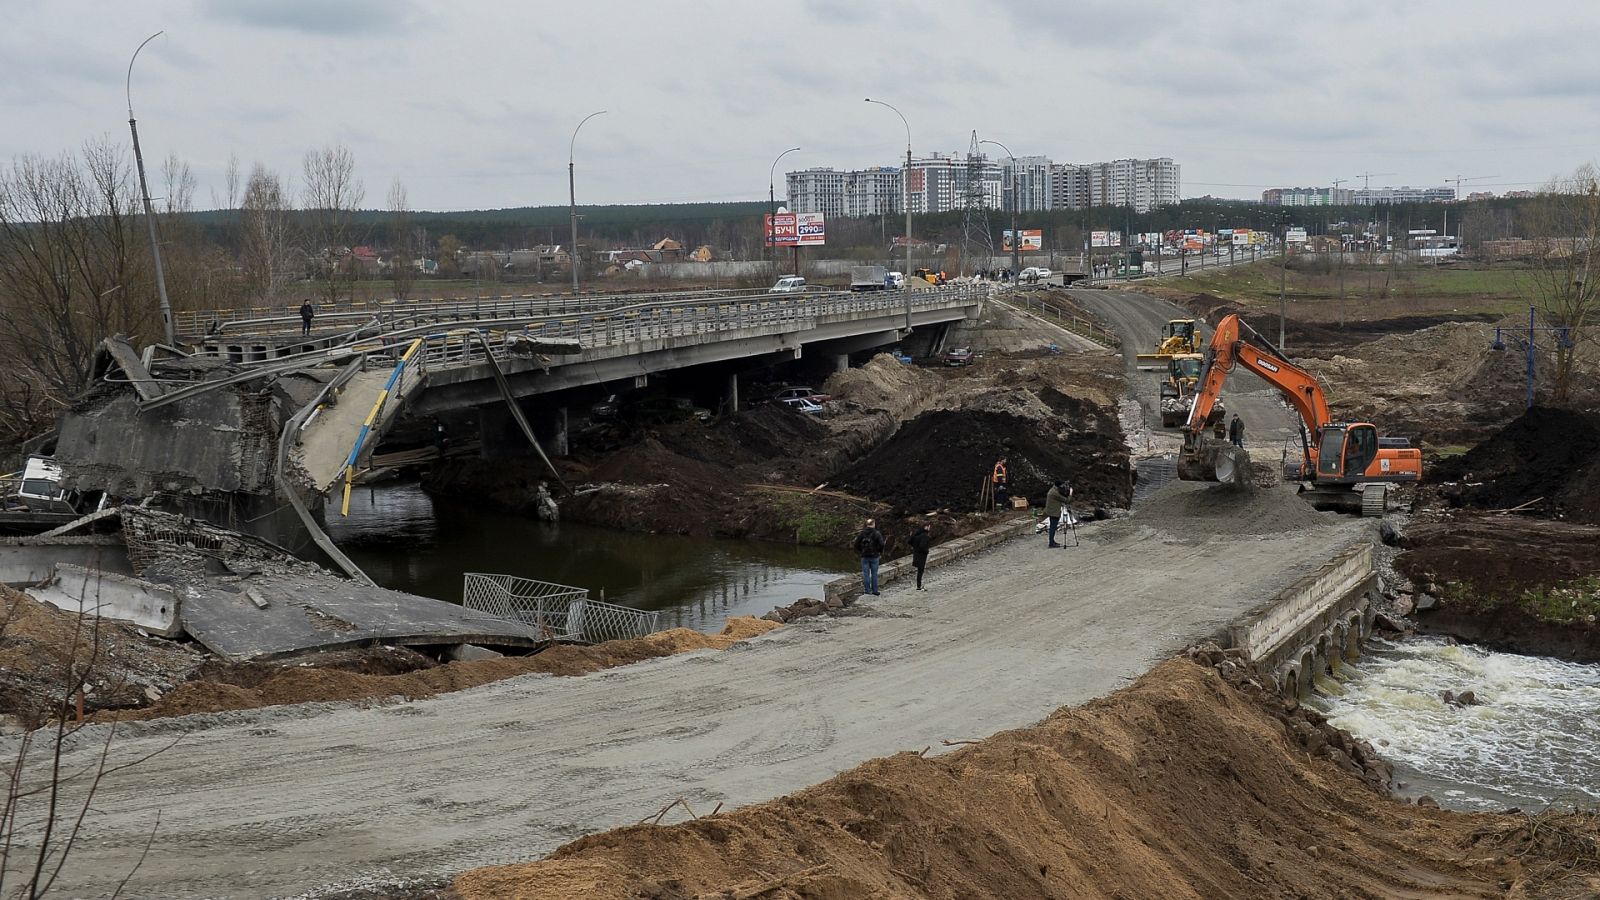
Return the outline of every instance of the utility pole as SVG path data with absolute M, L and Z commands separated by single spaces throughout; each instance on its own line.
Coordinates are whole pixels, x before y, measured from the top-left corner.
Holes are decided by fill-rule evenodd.
M 575 297 L 579 290 L 578 218 L 575 200 L 575 178 L 574 173 L 575 141 L 579 131 L 588 120 L 607 112 L 602 110 L 590 114 L 583 119 L 574 130 L 569 147 L 569 198 L 571 222 L 571 246 L 569 254 L 571 269 L 573 293 Z
M 909 334 L 912 329 L 912 302 L 911 293 L 912 267 L 912 252 L 911 243 L 912 217 L 909 200 L 910 192 L 909 184 L 912 165 L 911 133 L 908 122 L 902 113 L 895 107 L 883 101 L 866 98 L 865 102 L 885 106 L 901 118 L 906 130 L 906 161 L 902 176 L 902 190 L 905 215 L 906 267 L 903 276 L 905 311 L 905 320 L 904 329 Z
M 131 104 L 131 71 L 139 52 L 151 41 L 165 32 L 159 31 L 144 40 L 130 59 L 125 84 L 130 129 L 147 225 L 157 283 L 160 311 L 166 345 L 172 346 L 176 344 L 174 324 L 164 277 L 164 269 L 150 195 L 148 189 L 135 119 Z
M 1286 279 L 1288 246 L 1287 241 L 1287 233 L 1288 227 L 1286 222 L 1282 230 L 1282 240 L 1280 268 L 1280 329 L 1278 345 L 1280 350 L 1286 349 Z

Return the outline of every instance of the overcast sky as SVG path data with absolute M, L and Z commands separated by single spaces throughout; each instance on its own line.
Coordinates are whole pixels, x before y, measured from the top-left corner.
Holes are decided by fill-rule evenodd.
M 764 199 L 773 156 L 798 144 L 783 168 L 892 164 L 904 152 L 905 130 L 890 111 L 863 103 L 868 96 L 893 102 L 909 118 L 915 152 L 966 150 L 973 129 L 1018 153 L 1075 162 L 1168 155 L 1182 164 L 1183 196 L 1257 197 L 1265 186 L 1320 186 L 1372 172 L 1372 185 L 1439 185 L 1456 176 L 1491 176 L 1462 186 L 1500 191 L 1536 186 L 1600 155 L 1600 13 L 1591 2 L 1168 3 L 1088 0 L 956 2 L 701 0 L 697 2 L 430 2 L 426 0 L 154 0 L 108 3 L 0 0 L 0 158 L 61 152 L 99 134 L 126 139 L 124 77 L 129 55 L 150 32 L 165 30 L 138 58 L 132 93 L 147 161 L 175 153 L 191 163 L 207 206 L 232 153 L 298 179 L 301 156 L 311 147 L 338 141 L 354 151 L 369 207 L 381 207 L 392 179 L 405 182 L 414 209 L 467 209 L 567 203 L 566 164 L 572 129 L 588 112 L 610 110 L 584 127 L 577 144 L 579 203 L 646 203 Z

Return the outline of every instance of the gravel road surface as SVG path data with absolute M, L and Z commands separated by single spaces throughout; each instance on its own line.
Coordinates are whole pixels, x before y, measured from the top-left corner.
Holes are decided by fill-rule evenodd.
M 106 897 L 137 862 L 153 828 L 155 843 L 122 896 L 174 898 L 315 896 L 348 885 L 445 876 L 470 867 L 535 858 L 584 833 L 639 821 L 680 796 L 700 812 L 762 801 L 818 782 L 872 757 L 976 738 L 1037 721 L 1059 706 L 1084 702 L 1122 686 L 1191 640 L 1214 632 L 1365 533 L 1358 519 L 1336 519 L 1265 535 L 1215 535 L 1164 515 L 1153 528 L 1134 518 L 1081 528 L 1081 547 L 1047 552 L 1041 540 L 1021 539 L 935 571 L 924 594 L 897 587 L 857 607 L 861 616 L 800 622 L 724 652 L 701 651 L 574 678 L 528 676 L 426 701 L 369 707 L 295 706 L 123 726 L 110 751 L 114 763 L 149 754 L 184 729 L 193 731 L 167 751 L 104 780 L 59 888 L 63 897 Z M 64 760 L 67 771 L 90 764 L 105 731 L 96 726 Z M 14 753 L 16 738 L 5 738 L 0 753 Z

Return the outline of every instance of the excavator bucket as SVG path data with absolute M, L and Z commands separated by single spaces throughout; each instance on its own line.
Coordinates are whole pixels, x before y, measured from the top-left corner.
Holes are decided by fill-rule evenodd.
M 1230 443 L 1206 442 L 1193 449 L 1186 448 L 1180 453 L 1177 463 L 1177 474 L 1181 480 L 1217 482 L 1228 484 L 1247 484 L 1251 478 L 1251 464 L 1248 452 Z

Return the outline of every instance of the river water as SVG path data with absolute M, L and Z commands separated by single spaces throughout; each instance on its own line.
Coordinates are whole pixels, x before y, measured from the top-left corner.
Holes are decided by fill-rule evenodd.
M 1395 765 L 1397 781 L 1407 782 L 1406 796 L 1430 795 L 1443 805 L 1460 809 L 1520 808 L 1530 812 L 1549 806 L 1591 805 L 1600 800 L 1600 667 L 1490 651 L 1437 638 L 1413 638 L 1400 641 L 1370 640 L 1360 661 L 1343 666 L 1337 677 L 1318 681 L 1317 694 L 1307 703 L 1327 715 L 1334 724 L 1373 743 L 1383 757 Z M 1441 695 L 1445 691 L 1473 690 L 1482 705 L 1462 707 L 1445 704 Z
M 682 626 L 707 631 L 719 630 L 728 615 L 759 615 L 807 596 L 820 598 L 824 582 L 860 568 L 849 551 L 752 541 L 718 540 L 625 532 L 568 523 L 550 524 L 513 514 L 496 512 L 426 493 L 418 485 L 401 483 L 359 488 L 352 496 L 349 518 L 329 512 L 326 531 L 345 553 L 382 586 L 459 604 L 464 572 L 507 574 L 590 589 L 590 596 L 633 607 L 662 611 L 662 627 Z

